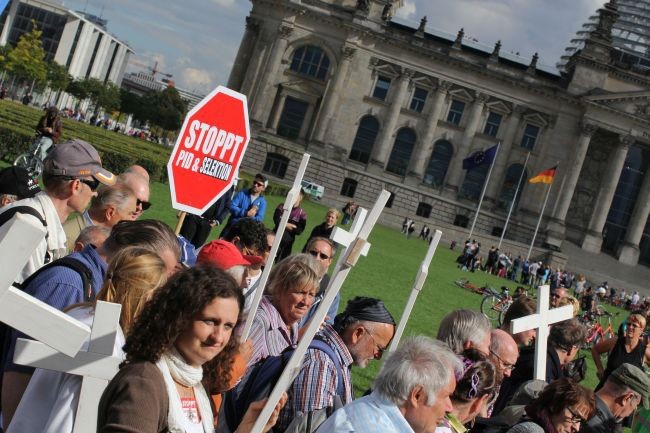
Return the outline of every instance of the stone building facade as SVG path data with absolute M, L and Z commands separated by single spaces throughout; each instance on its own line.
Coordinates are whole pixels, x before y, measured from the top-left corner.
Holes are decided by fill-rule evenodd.
M 392 21 L 398 0 L 254 0 L 228 86 L 248 96 L 253 137 L 243 167 L 292 181 L 303 152 L 312 154 L 306 177 L 325 186 L 325 201 L 339 205 L 352 200 L 368 206 L 384 188 L 392 193 L 383 221 L 399 225 L 405 216 L 455 232 L 461 241 L 474 215 L 489 169 L 488 163 L 467 172 L 462 168 L 462 159 L 500 143 L 475 233 L 499 237 L 511 203 L 515 200 L 514 213 L 505 237 L 524 246 L 531 241 L 548 187 L 525 180 L 548 168 L 558 166 L 538 238 L 539 247 L 559 251 L 566 240 L 592 252 L 605 251 L 627 264 L 650 261 L 650 230 L 646 227 L 650 210 L 650 74 L 614 56 L 611 32 L 619 14 L 615 3 L 605 5 L 581 47 L 567 60 L 562 73 L 537 66 L 536 54 L 528 63 L 500 51 L 500 43 L 485 51 L 464 40 L 462 29 L 454 40 L 426 30 L 426 17 L 416 29 Z M 521 179 L 519 194 L 514 194 Z

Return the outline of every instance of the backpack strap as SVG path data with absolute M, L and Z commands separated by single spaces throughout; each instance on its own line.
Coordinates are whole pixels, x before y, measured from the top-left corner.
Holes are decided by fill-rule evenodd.
M 329 358 L 333 361 L 337 371 L 337 394 L 341 396 L 345 394 L 342 368 L 338 356 L 334 352 L 333 348 L 323 340 L 318 338 L 314 338 L 308 348 L 316 349 L 321 351 L 328 355 Z
M 45 265 L 32 274 L 25 280 L 18 287 L 24 290 L 34 279 L 44 271 L 53 267 L 62 266 L 71 269 L 79 274 L 82 280 L 84 301 L 85 302 L 93 301 L 95 298 L 95 294 L 92 287 L 93 275 L 91 270 L 83 263 L 79 260 L 68 256 L 66 256 Z

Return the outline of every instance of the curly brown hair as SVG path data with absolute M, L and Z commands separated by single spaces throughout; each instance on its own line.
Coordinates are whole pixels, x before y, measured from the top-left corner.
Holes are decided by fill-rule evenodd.
M 582 386 L 568 378 L 563 378 L 553 382 L 549 385 L 545 387 L 541 394 L 526 407 L 526 413 L 530 414 L 539 413 L 545 410 L 552 416 L 560 413 L 566 408 L 571 408 L 574 410 L 584 409 L 585 419 L 593 417 L 596 412 L 596 406 L 594 392 Z
M 132 327 L 125 344 L 126 360 L 124 364 L 140 361 L 157 362 L 163 353 L 171 348 L 180 334 L 188 328 L 205 307 L 216 298 L 235 298 L 239 306 L 238 324 L 240 322 L 244 301 L 242 292 L 234 280 L 223 271 L 210 265 L 201 265 L 178 273 L 168 280 L 166 284 L 157 290 L 152 298 L 143 308 Z M 226 389 L 229 381 L 233 360 L 239 345 L 237 338 L 231 338 L 221 353 L 212 360 L 203 365 L 204 375 L 204 383 L 209 392 Z

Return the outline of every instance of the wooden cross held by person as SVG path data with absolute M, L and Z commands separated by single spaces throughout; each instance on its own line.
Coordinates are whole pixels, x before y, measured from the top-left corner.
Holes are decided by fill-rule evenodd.
M 121 304 L 98 301 L 96 307 L 87 351 L 79 351 L 72 359 L 40 342 L 21 338 L 17 340 L 14 358 L 14 363 L 39 368 L 58 371 L 83 377 L 75 418 L 73 433 L 82 433 L 94 431 L 97 425 L 98 407 L 101 396 L 108 383 L 118 371 L 123 358 L 113 356 L 113 351 L 118 328 L 121 309 Z
M 31 296 L 12 285 L 22 268 L 45 235 L 45 229 L 31 217 L 18 213 L 0 228 L 0 261 L 2 268 L 0 275 L 0 321 L 17 330 L 32 337 L 69 356 L 74 356 L 79 350 L 90 334 L 90 328 L 53 307 Z
M 547 341 L 549 334 L 549 325 L 573 318 L 573 307 L 569 305 L 553 309 L 549 309 L 549 299 L 550 289 L 549 285 L 543 285 L 538 287 L 537 312 L 534 314 L 516 319 L 511 322 L 511 333 L 515 334 L 533 329 L 537 329 L 537 335 L 535 341 L 535 350 L 534 379 L 545 381 L 546 377 L 547 345 Z
M 418 295 L 422 288 L 427 277 L 430 264 L 433 256 L 436 250 L 442 235 L 441 230 L 436 230 L 433 237 L 426 254 L 419 268 L 412 290 L 401 318 L 395 332 L 395 334 L 388 349 L 388 353 L 395 351 L 398 346 Z
M 351 268 L 355 266 L 370 233 L 376 223 L 390 196 L 389 192 L 383 190 L 365 221 L 357 236 L 343 252 L 326 290 L 325 295 L 308 325 L 299 343 L 274 387 L 263 409 L 252 428 L 251 433 L 262 433 L 263 429 L 284 392 L 288 389 L 298 373 L 307 350 L 313 338 L 318 331 L 332 303 L 344 282 Z
M 283 211 L 267 261 L 254 294 L 253 300 L 249 309 L 249 313 L 242 331 L 241 340 L 243 342 L 247 340 L 251 330 L 257 309 L 264 294 L 265 287 L 281 241 L 292 209 L 297 199 L 301 189 L 301 183 L 311 155 L 304 153 L 302 159 L 292 186 L 288 193 L 283 206 Z
M 337 244 L 346 248 L 354 241 L 361 229 L 366 218 L 368 212 L 365 208 L 359 207 L 355 215 L 350 231 L 348 231 L 340 227 L 335 227 L 330 236 L 330 239 Z M 366 256 L 370 247 L 370 243 L 366 242 L 361 251 L 361 255 Z M 335 270 L 339 265 L 342 255 L 340 255 L 335 267 Z

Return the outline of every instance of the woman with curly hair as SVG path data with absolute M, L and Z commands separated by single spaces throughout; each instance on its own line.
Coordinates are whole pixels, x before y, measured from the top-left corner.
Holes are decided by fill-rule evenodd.
M 68 310 L 69 315 L 91 327 L 94 318 L 97 301 L 117 303 L 122 305 L 120 318 L 113 350 L 113 356 L 124 357 L 122 347 L 125 341 L 124 334 L 128 335 L 135 318 L 154 290 L 165 282 L 165 263 L 158 255 L 140 247 L 131 247 L 122 250 L 115 254 L 109 263 L 105 282 L 98 294 L 95 302 L 73 305 Z M 13 432 L 72 432 L 82 383 L 82 376 L 49 370 L 37 369 L 32 377 L 8 429 Z M 88 341 L 82 349 L 87 351 Z
M 478 415 L 485 412 L 487 405 L 494 396 L 496 391 L 496 370 L 494 366 L 484 354 L 475 349 L 465 349 L 459 357 L 463 365 L 462 374 L 456 376 L 456 388 L 450 397 L 454 409 L 446 415 L 445 422 L 436 428 L 436 433 L 464 433 L 466 429 L 464 425 L 472 423 Z
M 118 373 L 108 385 L 99 403 L 98 432 L 150 433 L 160 432 L 212 433 L 214 429 L 212 411 L 209 398 L 203 385 L 225 389 L 229 379 L 233 356 L 237 350 L 237 341 L 231 336 L 240 319 L 244 296 L 235 281 L 222 271 L 210 266 L 200 266 L 176 274 L 161 288 L 145 306 L 135 322 L 124 347 L 126 359 Z M 256 402 L 251 405 L 238 429 L 240 433 L 249 431 L 265 402 Z M 276 422 L 279 406 L 269 422 L 268 429 Z
M 270 273 L 265 295 L 260 303 L 252 325 L 249 338 L 252 342 L 253 354 L 248 363 L 249 366 L 266 357 L 278 355 L 286 348 L 297 344 L 299 339 L 299 324 L 302 318 L 308 313 L 319 287 L 319 278 L 315 270 L 317 266 L 313 258 L 305 253 L 288 257 L 277 264 Z
M 525 407 L 526 414 L 519 423 L 510 428 L 507 433 L 577 433 L 580 429 L 581 424 L 593 417 L 596 412 L 596 405 L 593 391 L 587 389 L 567 378 L 563 378 L 553 382 L 545 388 L 538 397 Z

